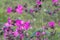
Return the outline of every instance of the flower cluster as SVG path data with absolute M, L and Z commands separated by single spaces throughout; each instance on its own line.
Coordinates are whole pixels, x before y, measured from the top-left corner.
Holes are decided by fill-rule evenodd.
M 25 31 L 29 30 L 30 26 L 31 26 L 29 21 L 24 22 L 23 20 L 18 20 L 20 19 L 15 20 L 11 20 L 9 16 L 7 23 L 4 24 L 3 30 L 4 34 L 4 38 L 6 38 L 6 40 L 8 39 L 9 40 L 13 40 L 14 38 L 20 36 L 20 39 L 22 40 L 23 39 L 25 34 L 24 35 L 24 31 Z M 13 28 L 13 26 L 16 26 L 16 29 L 15 30 L 11 28 Z M 12 37 L 11 38 L 11 36 L 12 36 Z M 12 38 L 13 36 L 13 39 Z
M 40 28 L 39 30 L 37 30 L 38 31 L 32 32 L 32 35 L 29 34 L 28 31 L 29 31 L 29 29 L 31 28 L 31 22 L 29 20 L 28 21 L 25 21 L 20 19 L 15 19 L 15 20 L 12 20 L 9 16 L 6 23 L 5 22 L 2 29 L 3 31 L 4 38 L 5 40 L 48 40 L 51 39 L 51 40 L 55 40 L 52 37 L 55 36 L 55 34 L 58 34 L 56 33 L 56 27 L 55 26 L 56 26 L 56 22 L 55 21 L 49 21 L 49 22 L 47 22 L 47 24 L 41 27 Z M 24 5 L 19 4 L 15 8 L 12 8 L 12 7 L 8 7 L 7 10 L 6 10 L 8 14 L 11 14 L 12 12 L 15 13 L 15 12 L 17 13 L 20 14 L 20 15 L 23 14 L 25 12 L 31 14 L 35 18 L 35 15 L 33 13 L 36 13 L 39 12 L 41 10 L 42 6 L 44 0 L 41 1 L 41 0 L 36 0 L 35 2 L 36 2 L 35 6 L 33 8 L 28 8 L 28 6 L 26 2 Z M 49 15 L 52 15 L 55 14 L 58 11 L 60 10 L 60 8 L 54 10 L 54 11 L 52 11 L 49 9 L 47 10 L 47 9 L 44 9 L 45 13 L 48 13 Z M 57 6 L 60 5 L 58 4 L 58 0 L 52 0 L 52 5 L 56 6 L 57 5 Z M 58 21 L 58 25 L 60 26 L 60 21 Z M 52 30 L 52 31 L 49 31 Z M 14 29 L 14 28 L 16 28 Z M 35 29 L 34 30 L 35 30 Z M 51 38 L 50 38 L 51 37 Z

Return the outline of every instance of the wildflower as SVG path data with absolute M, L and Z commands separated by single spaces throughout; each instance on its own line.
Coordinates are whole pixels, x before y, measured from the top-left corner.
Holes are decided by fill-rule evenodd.
M 16 20 L 16 26 L 20 27 L 20 26 L 24 24 L 24 21 L 22 20 L 18 20 L 20 19 Z
M 39 37 L 41 33 L 38 31 L 37 33 L 36 31 L 36 36 Z
M 52 0 L 52 2 L 53 4 L 58 2 L 58 0 Z
M 27 30 L 30 28 L 30 22 L 28 21 L 24 23 L 24 29 Z
M 30 13 L 33 13 L 34 11 L 34 9 L 30 9 Z
M 10 7 L 7 8 L 7 12 L 9 15 L 12 11 L 12 8 Z
M 15 20 L 11 20 L 10 16 L 9 18 L 8 16 L 8 21 L 7 21 L 11 26 L 15 26 Z
M 16 37 L 17 36 L 19 35 L 20 39 L 21 40 L 24 38 L 23 30 L 19 28 L 15 29 L 17 30 L 16 35 L 17 33 Z
M 4 37 L 6 40 L 7 34 L 7 33 L 4 33 Z
M 42 40 L 40 38 L 41 34 L 40 31 L 37 31 L 36 34 L 36 40 Z
M 17 37 L 19 35 L 17 31 L 17 30 L 13 32 L 14 37 Z
M 28 30 L 30 27 L 30 22 L 29 21 L 25 22 L 21 20 L 16 20 L 16 26 L 17 26 L 21 29 Z
M 11 27 L 5 27 L 4 29 L 3 27 L 4 35 L 5 40 L 6 39 L 10 38 L 10 34 L 11 35 L 13 31 L 12 31 Z
M 7 27 L 4 27 L 2 28 L 3 32 L 6 32 Z
M 54 29 L 55 25 L 55 22 L 54 21 L 50 21 L 49 23 L 48 21 L 48 26 L 53 29 Z
M 12 27 L 13 25 L 12 24 L 12 20 L 9 18 L 8 17 L 8 21 L 3 25 L 7 27 Z
M 4 26 L 9 27 L 11 26 L 8 22 L 4 24 Z
M 18 5 L 16 9 L 16 12 L 20 14 L 24 13 L 23 12 L 23 6 L 22 5 Z
M 59 6 L 58 0 L 52 0 L 52 1 L 53 6 L 57 6 L 55 7 Z
M 24 33 L 20 34 L 20 39 L 23 39 L 24 38 L 24 34 L 22 34 Z
M 11 23 L 11 19 L 12 18 L 8 17 L 8 20 L 7 20 L 9 24 Z
M 41 5 L 42 3 L 40 0 L 36 0 L 36 3 L 37 5 Z

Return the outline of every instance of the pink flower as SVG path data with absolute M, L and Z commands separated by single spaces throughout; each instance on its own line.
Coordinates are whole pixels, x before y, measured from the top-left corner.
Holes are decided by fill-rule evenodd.
M 22 40 L 24 37 L 23 30 L 19 28 L 15 29 L 17 30 L 15 35 L 18 36 L 19 35 L 20 36 L 20 40 Z
M 12 29 L 9 27 L 5 27 L 3 28 L 4 34 L 4 38 L 9 37 L 6 35 L 11 34 L 12 34 Z
M 40 36 L 40 32 L 36 32 L 36 36 Z
M 11 18 L 9 16 L 6 24 L 5 22 L 5 26 L 8 27 L 12 27 L 14 25 L 11 24 L 12 22 Z
M 42 32 L 42 35 L 45 35 L 46 33 L 47 32 Z
M 58 2 L 58 0 L 52 0 L 52 2 L 53 4 Z
M 16 20 L 16 24 L 15 25 L 19 27 L 23 25 L 24 23 L 24 21 L 20 20 Z
M 16 26 L 17 26 L 21 29 L 28 30 L 30 27 L 30 22 L 29 21 L 25 22 L 21 20 L 16 20 Z
M 19 28 L 20 30 L 24 29 L 23 25 L 24 27 L 24 21 L 22 20 L 16 20 L 15 26 L 16 25 L 18 30 Z
M 23 40 L 24 38 L 24 37 L 21 33 L 20 35 L 20 40 Z
M 4 26 L 9 27 L 10 25 L 8 22 L 4 24 Z
M 30 22 L 28 20 L 26 23 L 25 21 L 24 28 L 26 30 L 28 30 L 30 27 Z
M 10 7 L 7 8 L 7 12 L 9 15 L 12 11 L 12 8 Z
M 13 33 L 14 37 L 17 37 L 19 35 L 17 31 L 17 30 L 14 32 Z
M 54 28 L 55 24 L 55 22 L 54 21 L 50 21 L 49 23 L 48 21 L 48 26 L 52 28 Z
M 8 23 L 10 24 L 12 20 L 10 19 L 12 18 L 8 17 Z
M 33 13 L 35 11 L 32 9 L 30 9 L 30 13 Z
M 12 27 L 12 25 L 7 22 L 7 23 L 4 24 L 4 26 L 8 27 Z
M 40 0 L 36 0 L 36 3 L 37 5 L 41 5 L 42 3 Z
M 7 33 L 5 33 L 3 34 L 5 39 L 6 39 Z
M 21 39 L 23 39 L 24 38 L 24 34 L 20 34 Z
M 24 13 L 23 12 L 23 6 L 22 5 L 18 5 L 16 9 L 16 12 L 20 14 Z

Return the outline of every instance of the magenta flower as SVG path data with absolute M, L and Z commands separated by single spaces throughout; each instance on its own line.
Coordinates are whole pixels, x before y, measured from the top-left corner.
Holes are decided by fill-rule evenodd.
M 12 8 L 10 7 L 7 8 L 7 12 L 9 15 L 12 11 Z
M 14 37 L 17 37 L 19 35 L 17 31 L 17 30 L 14 32 L 13 33 Z
M 19 35 L 20 36 L 20 40 L 22 40 L 24 38 L 23 30 L 20 28 L 15 29 L 18 31 L 16 33 L 15 36 L 18 36 Z M 17 34 L 17 35 L 16 34 Z
M 6 35 L 8 28 L 9 27 L 3 27 L 4 35 Z
M 42 3 L 40 0 L 36 0 L 36 3 L 37 5 L 41 5 Z
M 30 22 L 29 21 L 25 22 L 21 20 L 16 20 L 16 26 L 17 26 L 21 29 L 28 30 L 30 27 Z
M 8 23 L 10 24 L 12 20 L 10 19 L 12 18 L 8 17 Z
M 40 32 L 36 32 L 36 36 L 40 36 Z
M 28 20 L 26 23 L 25 21 L 24 28 L 25 30 L 29 30 L 30 26 L 30 22 Z
M 20 14 L 24 13 L 23 12 L 23 6 L 22 5 L 18 5 L 16 9 L 16 12 Z
M 7 33 L 5 33 L 3 34 L 5 39 L 6 39 Z
M 35 11 L 32 9 L 30 9 L 30 13 L 33 13 Z
M 58 0 L 52 0 L 52 2 L 53 4 L 58 2 Z
M 22 34 L 24 33 L 20 34 L 20 38 L 23 39 L 24 38 L 24 34 Z
M 16 20 L 16 21 L 15 25 L 19 27 L 23 25 L 24 23 L 24 21 L 20 20 Z
M 10 17 L 8 17 L 7 22 L 6 24 L 5 22 L 5 26 L 7 26 L 10 27 L 8 26 L 12 27 L 13 25 L 12 26 L 12 21 Z
M 55 24 L 55 22 L 54 21 L 50 21 L 49 23 L 48 21 L 48 25 L 50 28 L 54 28 Z
M 5 27 L 3 28 L 4 34 L 4 35 L 5 40 L 8 36 L 9 38 L 10 33 L 11 35 L 13 31 L 12 31 L 11 27 Z
M 8 22 L 4 24 L 4 26 L 9 27 L 10 25 Z

